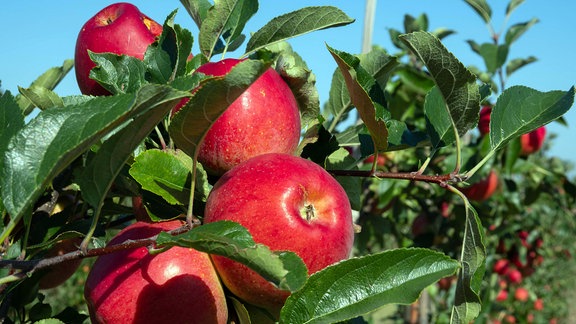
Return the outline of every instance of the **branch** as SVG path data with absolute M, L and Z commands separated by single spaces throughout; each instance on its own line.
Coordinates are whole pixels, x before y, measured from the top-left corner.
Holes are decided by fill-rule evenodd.
M 466 177 L 457 174 L 437 175 L 424 175 L 417 172 L 387 172 L 381 171 L 359 170 L 328 170 L 328 172 L 335 176 L 349 176 L 353 177 L 376 178 L 397 179 L 415 181 L 419 181 L 431 183 L 436 183 L 442 186 L 445 186 L 449 183 L 458 183 L 466 180 Z

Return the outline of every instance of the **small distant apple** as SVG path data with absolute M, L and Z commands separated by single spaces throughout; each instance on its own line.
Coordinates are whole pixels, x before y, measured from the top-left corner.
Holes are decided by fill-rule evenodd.
M 512 269 L 507 273 L 507 277 L 510 282 L 518 284 L 522 282 L 522 276 L 521 272 L 517 269 Z
M 87 279 L 84 292 L 92 323 L 227 323 L 227 307 L 224 293 L 216 272 L 208 255 L 190 248 L 176 247 L 155 255 L 150 254 L 146 247 L 126 249 L 99 257 L 92 267 Z M 126 241 L 150 237 L 162 231 L 167 231 L 177 228 L 183 224 L 179 220 L 157 223 L 149 223 L 137 222 L 123 229 L 107 245 L 119 244 Z
M 508 291 L 504 289 L 501 289 L 496 297 L 496 301 L 502 302 L 507 300 L 508 296 Z
M 504 259 L 500 259 L 496 261 L 493 267 L 494 272 L 499 273 L 497 274 L 503 275 L 507 273 L 509 269 L 510 263 L 508 260 Z
M 58 286 L 62 284 L 72 276 L 76 272 L 82 261 L 81 259 L 75 259 L 68 261 L 59 263 L 47 269 L 46 273 L 42 275 L 39 284 L 39 289 L 50 289 Z M 82 238 L 71 238 L 69 239 L 65 239 L 58 242 L 48 251 L 46 257 L 53 257 L 62 255 L 79 249 L 79 245 L 82 243 Z
M 515 291 L 514 296 L 515 299 L 522 302 L 526 302 L 529 298 L 529 294 L 528 290 L 522 287 L 518 287 Z
M 286 83 L 274 69 L 270 68 L 255 81 L 244 93 L 233 102 L 211 127 L 201 145 L 198 160 L 211 175 L 221 175 L 240 163 L 260 154 L 271 153 L 280 153 L 295 154 L 300 138 L 301 124 L 298 104 L 291 90 Z M 199 67 L 195 72 L 213 76 L 223 76 L 243 60 L 229 58 L 216 62 L 209 62 Z M 181 108 L 183 101 L 180 105 L 176 106 L 175 111 Z
M 142 59 L 148 46 L 153 43 L 162 32 L 162 26 L 144 14 L 135 6 L 129 3 L 122 2 L 109 5 L 103 9 L 85 23 L 78 34 L 75 51 L 75 70 L 77 82 L 82 93 L 88 95 L 109 95 L 110 93 L 89 76 L 91 69 L 95 67 L 95 63 L 89 57 L 88 50 L 97 53 L 111 53 L 130 56 Z
M 483 136 L 489 133 L 490 129 L 490 116 L 492 108 L 492 107 L 488 105 L 484 105 L 486 106 L 483 106 L 480 112 L 480 118 L 478 124 L 478 129 L 481 135 L 482 136 Z
M 533 306 L 535 310 L 539 311 L 543 310 L 544 306 L 543 300 L 541 298 L 537 298 L 539 299 L 536 299 Z
M 225 220 L 237 222 L 247 228 L 257 243 L 265 244 L 273 250 L 292 251 L 301 257 L 306 265 L 310 274 L 349 257 L 353 246 L 354 230 L 350 204 L 345 191 L 331 175 L 317 164 L 302 158 L 286 154 L 271 153 L 257 156 L 237 166 L 222 176 L 215 184 L 207 200 L 204 220 L 208 223 Z M 212 255 L 212 260 L 225 285 L 238 297 L 251 304 L 267 309 L 273 314 L 277 314 L 290 293 L 277 288 L 246 266 L 221 256 Z
M 494 170 L 491 170 L 487 177 L 477 182 L 472 184 L 468 187 L 461 188 L 461 191 L 465 194 L 468 199 L 479 202 L 484 201 L 490 198 L 496 191 L 498 187 L 499 183 L 499 178 L 497 174 Z
M 521 135 L 520 139 L 521 147 L 521 156 L 527 156 L 536 152 L 540 150 L 543 146 L 546 134 L 546 130 L 545 125 L 533 131 L 526 134 Z

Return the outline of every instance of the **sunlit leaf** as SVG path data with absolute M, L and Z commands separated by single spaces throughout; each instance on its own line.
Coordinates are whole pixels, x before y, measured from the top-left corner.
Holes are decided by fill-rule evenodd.
M 514 59 L 509 61 L 506 67 L 506 75 L 509 76 L 519 69 L 527 65 L 537 61 L 536 57 L 531 56 L 527 58 Z
M 489 73 L 494 73 L 506 62 L 509 50 L 508 45 L 504 44 L 500 45 L 496 45 L 491 43 L 484 43 L 479 48 L 480 54 L 484 60 L 486 68 Z
M 180 1 L 189 14 L 196 24 L 199 29 L 200 29 L 204 20 L 207 17 L 208 11 L 213 5 L 207 0 L 180 0 Z
M 510 16 L 513 11 L 525 1 L 523 0 L 510 0 L 510 1 L 506 9 L 506 15 L 509 16 Z
M 91 60 L 95 62 L 96 66 L 90 71 L 90 78 L 96 80 L 104 88 L 112 94 L 117 94 L 132 93 L 136 91 L 146 83 L 146 67 L 143 61 L 135 57 L 124 55 L 118 55 L 111 53 L 96 53 L 88 51 Z
M 487 24 L 491 22 L 491 18 L 492 12 L 490 7 L 486 1 L 487 0 L 465 0 L 465 2 L 473 8 L 477 13 Z
M 534 18 L 530 20 L 530 21 L 513 25 L 509 28 L 506 34 L 505 39 L 506 44 L 509 45 L 511 44 L 518 39 L 531 27 L 535 24 L 539 22 L 539 19 L 535 18 Z

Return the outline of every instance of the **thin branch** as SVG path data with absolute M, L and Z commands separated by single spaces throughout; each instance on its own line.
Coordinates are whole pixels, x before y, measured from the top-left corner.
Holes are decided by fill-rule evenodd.
M 335 176 L 346 176 L 357 177 L 372 178 L 395 179 L 414 181 L 419 181 L 431 183 L 436 183 L 443 186 L 447 185 L 449 183 L 456 183 L 464 181 L 466 178 L 456 174 L 438 175 L 424 175 L 417 172 L 391 172 L 364 170 L 328 170 L 328 172 Z

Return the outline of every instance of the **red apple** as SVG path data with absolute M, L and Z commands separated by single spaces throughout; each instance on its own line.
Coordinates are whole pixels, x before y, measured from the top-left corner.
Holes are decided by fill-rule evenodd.
M 478 128 L 481 135 L 482 136 L 483 136 L 489 133 L 490 129 L 490 116 L 492 108 L 491 106 L 487 105 L 483 106 L 480 112 L 480 118 L 478 124 Z
M 535 300 L 534 305 L 534 310 L 540 311 L 543 310 L 544 306 L 543 301 L 541 298 L 539 298 Z
M 89 78 L 90 70 L 96 66 L 88 54 L 88 50 L 97 53 L 103 53 L 108 52 L 120 55 L 122 54 L 142 59 L 148 46 L 153 43 L 162 31 L 162 26 L 144 14 L 134 5 L 127 3 L 115 3 L 103 9 L 85 23 L 78 35 L 75 51 L 75 71 L 78 84 L 82 93 L 89 95 L 107 95 L 111 94 L 95 81 Z
M 386 161 L 386 157 L 384 155 L 380 154 L 379 153 L 378 158 L 376 164 L 376 168 L 379 169 L 383 169 L 385 165 Z M 364 159 L 364 163 L 368 165 L 372 165 L 374 163 L 375 155 L 373 154 Z
M 502 302 L 507 300 L 508 296 L 508 294 L 507 290 L 503 289 L 502 290 L 501 289 L 496 297 L 496 301 Z
M 497 174 L 493 169 L 485 179 L 479 181 L 473 184 L 468 187 L 462 188 L 461 191 L 465 194 L 468 199 L 476 201 L 482 201 L 486 200 L 492 196 L 495 192 L 498 187 L 499 179 Z
M 543 145 L 545 138 L 546 132 L 546 128 L 543 126 L 533 131 L 526 134 L 521 135 L 520 139 L 521 145 L 521 156 L 527 156 L 540 150 Z
M 529 291 L 522 287 L 518 287 L 515 291 L 514 296 L 515 299 L 522 302 L 526 302 L 529 298 Z
M 286 154 L 271 153 L 255 157 L 237 166 L 225 174 L 217 181 L 208 198 L 205 211 L 205 222 L 213 222 L 225 220 L 235 221 L 246 227 L 257 243 L 265 244 L 273 250 L 286 250 L 294 252 L 302 258 L 310 274 L 349 257 L 352 248 L 354 231 L 350 203 L 344 190 L 332 176 L 317 164 L 305 159 Z M 247 267 L 224 257 L 212 255 L 213 262 L 225 285 L 236 295 L 247 302 L 267 309 L 274 314 L 278 313 L 290 293 L 277 288 Z
M 503 275 L 507 273 L 509 269 L 510 262 L 508 260 L 504 259 L 500 259 L 496 261 L 493 268 L 494 272 L 499 273 L 497 274 Z
M 80 258 L 68 261 L 59 263 L 47 269 L 46 273 L 42 275 L 39 284 L 39 289 L 48 289 L 56 287 L 62 284 L 74 274 L 80 265 L 82 260 Z M 58 242 L 50 249 L 46 255 L 46 257 L 53 257 L 58 256 L 77 250 L 83 238 L 73 238 L 71 239 L 65 239 Z
M 296 99 L 288 86 L 276 71 L 270 68 L 259 78 L 238 98 L 234 101 L 212 126 L 208 132 L 200 148 L 198 159 L 206 170 L 213 175 L 220 175 L 229 170 L 236 165 L 258 155 L 268 153 L 282 153 L 293 154 L 297 148 L 299 142 L 301 129 L 299 108 Z M 223 76 L 242 60 L 235 59 L 226 59 L 218 62 L 210 62 L 198 67 L 197 72 L 213 76 Z
M 511 269 L 507 274 L 508 280 L 512 283 L 516 283 L 518 284 L 522 282 L 522 275 L 520 271 L 516 269 Z
M 227 308 L 224 293 L 216 272 L 208 255 L 190 248 L 174 247 L 162 253 L 151 255 L 146 247 L 141 247 L 120 251 L 102 256 L 97 259 L 89 273 L 85 287 L 85 297 L 93 323 L 227 323 Z M 109 245 L 118 244 L 131 239 L 140 239 L 150 237 L 164 231 L 175 229 L 182 225 L 179 220 L 159 223 L 149 223 L 137 222 L 124 229 L 110 241 Z

